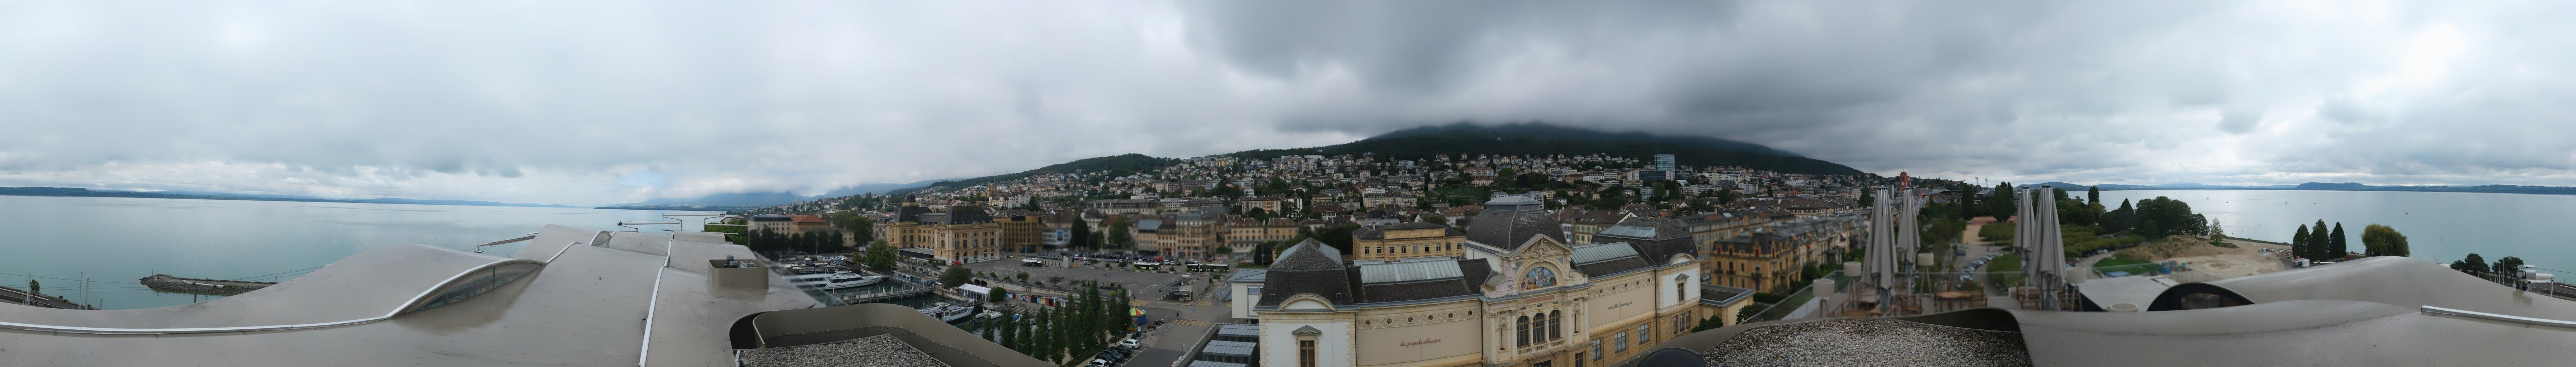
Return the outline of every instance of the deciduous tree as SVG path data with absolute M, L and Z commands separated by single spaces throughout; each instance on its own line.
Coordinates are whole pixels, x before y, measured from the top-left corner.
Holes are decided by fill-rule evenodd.
M 2364 227 L 2362 235 L 2366 255 L 2373 256 L 2410 256 L 2412 252 L 2408 249 L 2406 236 L 2391 227 L 2378 224 L 2371 224 Z
M 945 287 L 953 288 L 966 283 L 973 275 L 971 270 L 961 265 L 951 265 L 943 271 L 938 280 Z
M 2488 268 L 2489 266 L 2479 254 L 2471 253 L 2461 260 L 2454 261 L 2450 266 L 2453 269 L 2472 274 L 2483 274 L 2489 272 Z M 2365 246 L 2368 247 L 2370 240 L 2369 228 L 2366 227 L 2364 233 Z

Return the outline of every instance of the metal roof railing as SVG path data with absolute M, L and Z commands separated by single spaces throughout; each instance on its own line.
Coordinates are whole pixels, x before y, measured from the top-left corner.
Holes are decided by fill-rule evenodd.
M 2534 325 L 2553 326 L 2567 328 L 2576 328 L 2576 321 L 2535 318 L 2464 310 L 2425 305 L 2420 307 L 2421 311 L 2439 314 L 2446 314 L 2520 323 L 2527 325 Z

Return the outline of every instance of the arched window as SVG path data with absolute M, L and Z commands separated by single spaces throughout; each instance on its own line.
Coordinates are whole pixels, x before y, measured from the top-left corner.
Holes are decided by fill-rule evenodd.
M 1529 345 L 1531 329 L 1530 320 L 1529 316 L 1522 316 L 1517 319 L 1516 328 L 1516 346 L 1525 347 Z
M 1562 311 L 1550 311 L 1548 318 L 1548 333 L 1550 340 L 1562 339 Z
M 543 267 L 543 264 L 532 262 L 513 262 L 475 270 L 430 292 L 431 296 L 404 310 L 398 314 L 411 314 L 454 304 L 480 296 L 532 273 Z

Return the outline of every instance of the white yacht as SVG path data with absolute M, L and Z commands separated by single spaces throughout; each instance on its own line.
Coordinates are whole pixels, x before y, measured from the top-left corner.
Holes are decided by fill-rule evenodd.
M 954 305 L 944 302 L 940 302 L 931 307 L 919 309 L 923 313 L 946 322 L 954 323 L 974 314 L 975 307 L 966 305 Z
M 839 272 L 796 275 L 794 280 L 796 285 L 801 288 L 809 287 L 813 289 L 824 290 L 843 289 L 875 284 L 883 280 L 884 276 L 867 276 L 848 271 L 837 271 Z

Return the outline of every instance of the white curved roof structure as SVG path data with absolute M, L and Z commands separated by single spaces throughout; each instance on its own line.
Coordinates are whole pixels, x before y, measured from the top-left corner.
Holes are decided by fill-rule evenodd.
M 2370 366 L 2497 365 L 2565 365 L 2576 343 L 2576 302 L 2515 289 L 2467 275 L 2429 261 L 2398 257 L 2373 257 L 2343 263 L 2208 282 L 2179 284 L 2158 295 L 2150 312 L 2073 312 L 1982 308 L 1899 319 L 1956 327 L 2020 332 L 2033 366 L 2143 365 L 2148 366 L 2272 366 L 2297 365 Z M 1675 338 L 1659 346 L 1705 351 L 1744 330 L 1778 324 L 1774 322 L 1731 326 Z M 1831 342 L 1815 348 L 1837 348 Z M 1850 343 L 1869 343 L 1865 337 Z M 1617 365 L 1636 365 L 1635 359 Z
M 2218 280 L 2196 284 L 2215 287 L 2255 304 L 2294 300 L 2322 299 L 2366 301 L 2410 308 L 2430 306 L 2531 317 L 2576 320 L 2576 303 L 2507 287 L 2460 272 L 2434 262 L 2412 258 L 2383 256 L 2366 258 L 2329 265 L 2296 269 L 2253 276 Z M 2159 295 L 2159 303 L 2181 294 L 2206 291 L 2206 287 L 2184 284 Z
M 0 304 L 0 365 L 95 366 L 196 366 L 219 365 L 306 366 L 394 365 L 547 366 L 575 365 L 720 366 L 734 362 L 725 330 L 741 317 L 757 312 L 819 306 L 818 301 L 773 275 L 768 289 L 718 288 L 709 279 L 706 259 L 757 258 L 740 245 L 691 241 L 705 236 L 611 232 L 547 225 L 516 258 L 503 258 L 416 245 L 385 247 L 356 254 L 300 278 L 238 296 L 188 305 L 132 310 L 64 310 Z M 507 282 L 471 283 L 505 268 L 535 270 Z M 461 295 L 437 308 L 402 314 L 427 299 L 446 294 Z M 247 331 L 206 332 L 209 328 Z

